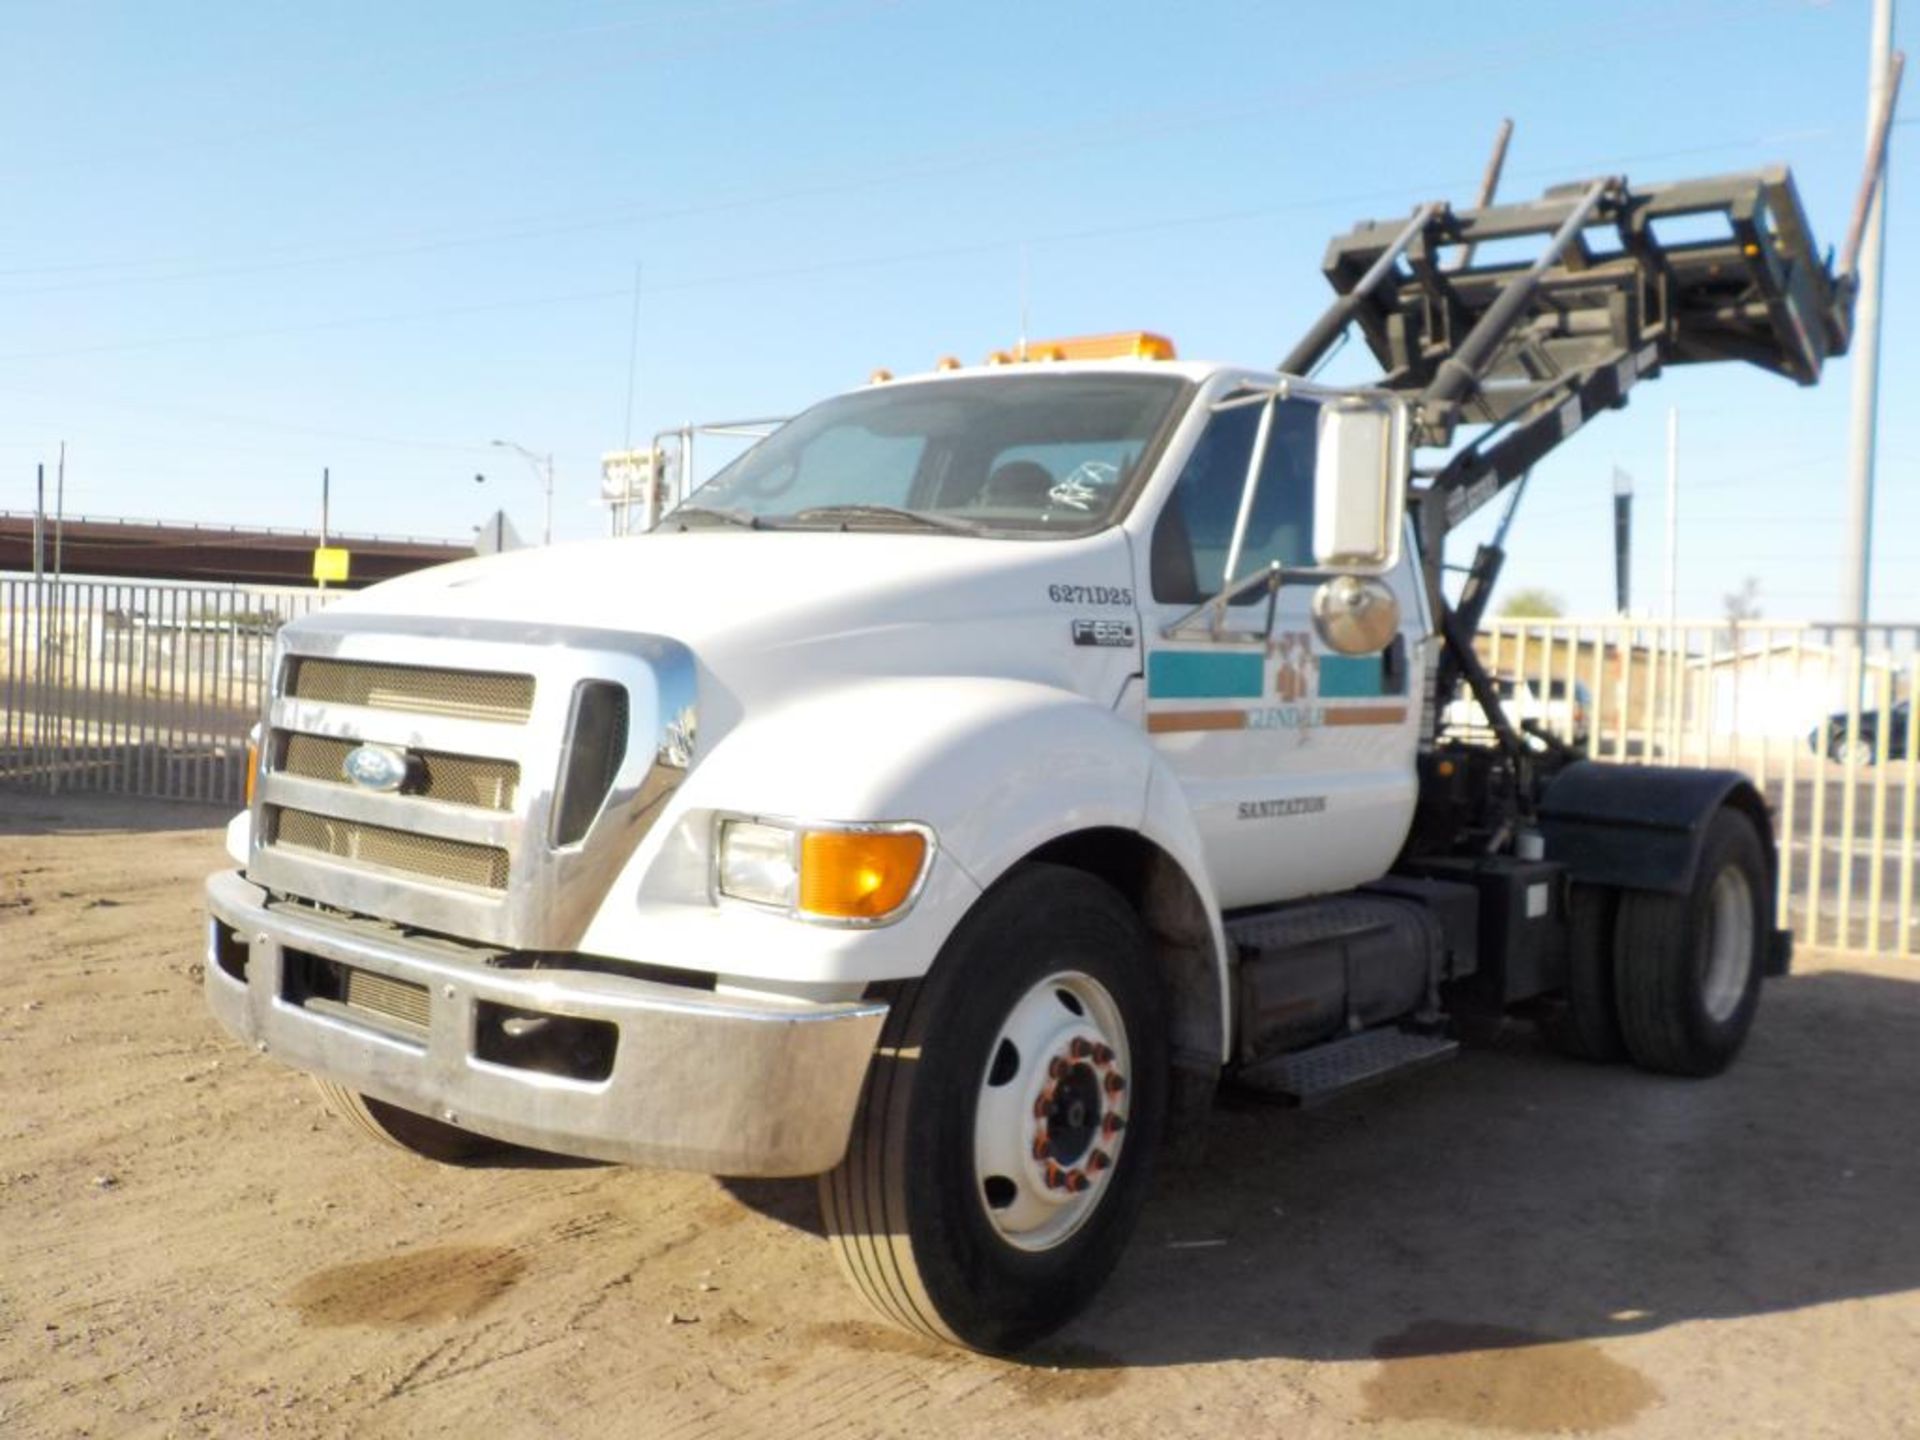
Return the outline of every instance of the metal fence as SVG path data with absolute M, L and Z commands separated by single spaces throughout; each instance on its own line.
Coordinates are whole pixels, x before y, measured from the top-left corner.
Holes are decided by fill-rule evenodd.
M 1756 778 L 1774 811 L 1781 862 L 1778 917 L 1804 945 L 1920 957 L 1920 915 L 1916 915 L 1916 863 L 1920 850 L 1916 797 L 1920 766 L 1911 716 L 1920 623 L 1870 625 L 1552 620 L 1498 622 L 1479 638 L 1482 658 L 1516 695 L 1515 706 L 1603 761 L 1737 768 Z
M 273 636 L 284 623 L 325 603 L 325 592 L 0 576 L 0 786 L 27 787 L 46 793 L 88 791 L 241 805 L 244 797 L 245 735 L 259 717 Z
M 1920 858 L 1919 743 L 1911 719 L 1920 623 L 1872 626 L 1556 621 L 1498 621 L 1479 638 L 1483 658 L 1513 697 L 1515 716 L 1545 725 L 1605 762 L 1736 767 L 1756 777 L 1774 810 L 1782 864 L 1778 915 L 1803 944 L 1920 956 L 1916 874 Z M 286 622 L 327 602 L 325 592 L 0 577 L 0 784 L 49 792 L 100 791 L 241 805 L 246 732 L 258 717 L 274 633 Z

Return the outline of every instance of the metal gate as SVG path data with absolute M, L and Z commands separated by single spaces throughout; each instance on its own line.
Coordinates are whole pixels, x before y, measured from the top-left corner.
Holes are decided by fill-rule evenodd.
M 324 592 L 0 576 L 0 785 L 52 793 L 87 791 L 242 805 L 246 734 L 259 717 L 273 637 L 284 623 L 327 602 Z
M 1920 623 L 1858 627 L 1813 623 L 1498 621 L 1479 638 L 1482 654 L 1517 712 L 1609 762 L 1730 767 L 1754 775 L 1774 809 L 1782 865 L 1777 914 L 1805 945 L 1919 956 L 1920 744 L 1911 716 Z M 95 791 L 241 805 L 246 733 L 259 716 L 274 634 L 287 621 L 327 603 L 325 592 L 0 577 L 0 784 L 45 792 Z
M 1532 718 L 1606 762 L 1736 768 L 1756 778 L 1774 811 L 1781 861 L 1778 916 L 1803 945 L 1920 957 L 1920 915 L 1916 915 L 1917 784 L 1920 780 L 1912 706 L 1920 623 L 1872 625 L 1551 620 L 1498 622 L 1480 636 L 1481 657 L 1515 699 L 1516 719 Z

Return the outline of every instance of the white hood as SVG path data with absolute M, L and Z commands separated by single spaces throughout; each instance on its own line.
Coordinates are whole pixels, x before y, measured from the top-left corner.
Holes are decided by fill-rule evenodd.
M 332 613 L 496 620 L 663 635 L 689 646 L 706 674 L 744 701 L 757 691 L 776 703 L 827 681 L 918 675 L 988 674 L 1058 685 L 1109 705 L 1138 662 L 1136 649 L 1077 647 L 1070 636 L 1075 619 L 1137 621 L 1129 544 L 1117 529 L 1075 540 L 1029 541 L 871 531 L 809 532 L 725 530 L 674 532 L 531 549 L 441 566 L 379 585 L 337 603 Z

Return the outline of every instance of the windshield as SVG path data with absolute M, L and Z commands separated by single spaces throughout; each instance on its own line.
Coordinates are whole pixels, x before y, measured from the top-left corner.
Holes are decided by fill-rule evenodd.
M 758 528 L 933 529 L 1039 538 L 1085 534 L 1113 523 L 1188 384 L 1174 375 L 1047 375 L 1026 374 L 875 387 L 824 402 L 797 417 L 698 488 L 666 521 L 666 525 L 751 524 Z

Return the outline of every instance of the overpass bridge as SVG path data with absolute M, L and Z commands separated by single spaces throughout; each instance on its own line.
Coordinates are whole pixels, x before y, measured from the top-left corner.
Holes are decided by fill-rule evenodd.
M 313 583 L 312 556 L 320 538 L 316 532 L 265 527 L 235 527 L 81 516 L 65 518 L 58 533 L 59 567 L 67 575 L 167 580 L 244 585 L 307 585 Z M 351 572 L 343 588 L 358 588 L 424 568 L 474 555 L 472 543 L 404 537 L 329 534 L 328 544 L 351 551 Z M 0 572 L 32 571 L 35 516 L 28 512 L 0 511 Z M 56 531 L 51 518 L 44 520 L 43 563 L 49 573 L 55 568 Z

